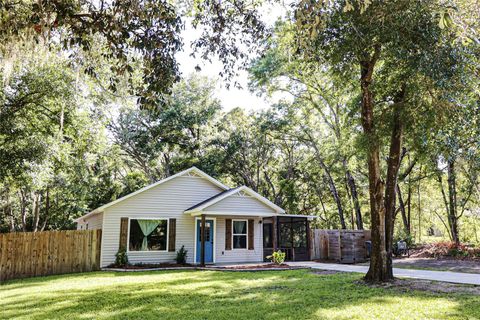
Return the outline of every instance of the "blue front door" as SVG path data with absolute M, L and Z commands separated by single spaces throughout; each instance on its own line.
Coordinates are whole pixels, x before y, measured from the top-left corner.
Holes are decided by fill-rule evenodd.
M 214 220 L 206 219 L 205 222 L 205 263 L 213 263 L 214 239 Z M 196 238 L 197 243 L 196 248 L 197 248 L 196 253 L 196 262 L 199 263 L 201 262 L 202 247 L 201 242 L 201 220 L 198 219 L 196 229 L 197 227 L 197 240 Z

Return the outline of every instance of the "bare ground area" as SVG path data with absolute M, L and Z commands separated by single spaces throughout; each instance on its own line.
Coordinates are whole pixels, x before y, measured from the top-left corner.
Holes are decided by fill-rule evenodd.
M 447 271 L 465 273 L 476 273 L 480 274 L 480 259 L 469 259 L 461 260 L 463 259 L 445 258 L 432 258 L 406 257 L 404 258 L 395 258 L 392 265 L 396 268 L 415 269 L 431 270 L 436 271 Z M 362 265 L 369 266 L 369 261 L 362 263 L 357 264 Z
M 332 270 L 326 270 L 312 269 L 312 273 L 319 275 L 329 275 L 342 273 L 344 272 Z
M 444 293 L 454 293 L 467 294 L 480 295 L 480 286 L 470 285 L 466 285 L 443 282 L 415 279 L 398 279 L 398 278 L 393 281 L 384 283 L 376 284 L 368 283 L 362 280 L 356 281 L 357 284 L 363 285 L 376 288 L 390 289 L 399 292 L 408 292 L 414 290 L 441 294 Z M 313 273 L 317 275 L 323 275 L 342 274 L 343 272 L 328 270 L 312 270 Z
M 423 291 L 435 293 L 456 293 L 467 294 L 480 295 L 480 286 L 470 285 L 466 285 L 432 281 L 415 279 L 395 279 L 394 281 L 386 283 L 378 284 L 370 284 L 363 281 L 364 280 L 357 282 L 365 285 L 378 288 L 383 288 L 395 290 L 402 292 L 408 292 L 412 290 Z
M 469 273 L 480 273 L 480 260 L 463 260 L 459 259 L 439 258 L 438 259 L 432 258 L 416 258 L 412 257 L 410 258 L 403 258 L 394 260 L 394 267 L 400 268 L 423 269 L 442 271 L 460 272 Z

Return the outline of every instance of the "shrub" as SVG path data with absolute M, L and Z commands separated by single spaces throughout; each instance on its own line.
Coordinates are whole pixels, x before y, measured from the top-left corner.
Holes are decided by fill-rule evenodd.
M 128 257 L 128 256 L 125 249 L 119 249 L 117 253 L 115 255 L 116 258 L 115 263 L 116 266 L 125 266 L 129 264 Z
M 267 257 L 267 258 L 272 260 L 270 261 L 275 264 L 280 265 L 284 263 L 286 254 L 280 250 L 279 250 L 275 252 L 274 251 L 272 255 Z
M 176 260 L 177 264 L 184 264 L 186 263 L 187 253 L 188 251 L 184 248 L 183 244 L 179 251 L 177 251 L 176 256 Z

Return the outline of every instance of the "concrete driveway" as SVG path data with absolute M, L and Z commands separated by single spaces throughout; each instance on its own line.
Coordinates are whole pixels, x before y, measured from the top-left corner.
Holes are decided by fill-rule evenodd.
M 393 271 L 395 277 L 404 278 L 413 278 L 417 279 L 437 281 L 454 283 L 465 284 L 480 285 L 480 274 L 451 272 L 447 271 L 432 271 L 426 270 L 406 269 L 394 268 Z M 305 262 L 288 262 L 289 265 L 294 266 L 302 266 L 314 269 L 361 273 L 365 274 L 368 270 L 368 266 L 328 263 L 322 263 L 311 261 L 307 261 Z

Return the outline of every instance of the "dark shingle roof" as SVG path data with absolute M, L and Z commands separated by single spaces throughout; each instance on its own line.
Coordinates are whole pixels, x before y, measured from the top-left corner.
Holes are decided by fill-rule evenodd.
M 237 188 L 232 188 L 228 190 L 226 190 L 201 202 L 185 210 L 186 211 L 192 210 L 203 205 L 204 204 L 213 200 L 227 193 L 231 192 L 239 188 L 240 187 L 235 187 Z

